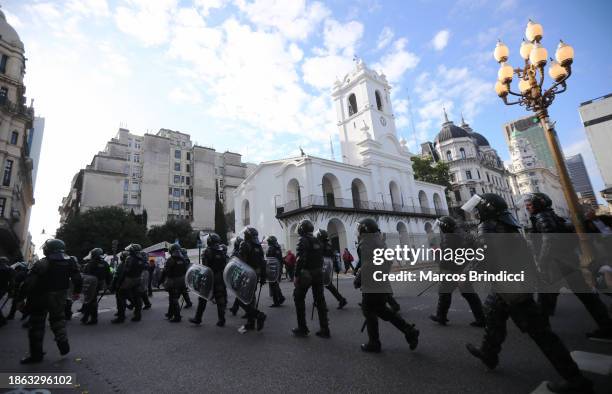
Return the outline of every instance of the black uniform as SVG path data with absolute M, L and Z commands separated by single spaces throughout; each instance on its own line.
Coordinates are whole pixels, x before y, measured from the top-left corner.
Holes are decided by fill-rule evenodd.
M 8 265 L 8 259 L 4 258 L 0 258 L 0 305 L 4 304 L 3 298 L 6 294 L 8 300 L 9 296 L 9 293 L 11 291 L 13 280 L 13 273 L 11 269 Z M 0 308 L 0 326 L 6 325 L 6 319 L 2 313 L 2 311 Z
M 455 289 L 459 288 L 461 294 L 469 304 L 475 319 L 470 325 L 480 327 L 484 327 L 484 314 L 481 301 L 478 295 L 469 281 L 442 281 L 439 286 L 439 295 L 436 314 L 429 317 L 433 320 L 443 325 L 448 322 L 447 316 L 452 300 L 452 294 Z M 442 250 L 449 249 L 453 250 L 472 247 L 465 233 L 457 228 L 452 232 L 446 233 L 442 232 L 440 246 Z M 440 265 L 440 273 L 447 274 L 460 273 L 467 268 L 463 265 L 459 265 L 452 261 L 441 260 Z
M 80 294 L 82 286 L 82 279 L 75 261 L 63 253 L 53 253 L 33 264 L 32 268 L 28 273 L 22 288 L 21 298 L 26 297 L 26 306 L 30 314 L 30 326 L 28 331 L 30 351 L 30 356 L 21 361 L 25 363 L 41 361 L 43 356 L 43 342 L 45 330 L 45 324 L 48 314 L 50 327 L 54 334 L 57 345 L 62 355 L 69 353 L 69 346 L 65 323 L 65 310 L 66 292 L 72 283 L 74 294 Z
M 164 286 L 169 294 L 169 298 L 168 319 L 172 322 L 180 322 L 181 319 L 179 301 L 180 296 L 184 293 L 186 288 L 185 281 L 185 275 L 188 268 L 188 265 L 182 256 L 176 255 L 172 255 L 166 262 L 160 278 L 160 282 L 164 282 Z
M 323 252 L 322 250 L 323 257 L 331 258 L 334 262 L 333 267 L 337 275 L 339 272 L 339 268 L 336 260 L 338 257 L 333 251 L 331 244 L 328 242 L 322 244 Z M 347 300 L 339 293 L 338 289 L 334 285 L 332 280 L 329 284 L 325 286 L 339 303 L 338 309 L 343 308 L 347 304 Z
M 566 347 L 561 340 L 551 329 L 547 318 L 535 301 L 532 293 L 504 292 L 495 291 L 499 283 L 495 283 L 491 292 L 485 301 L 486 321 L 485 333 L 480 349 L 468 343 L 467 348 L 473 355 L 479 358 L 491 369 L 495 368 L 498 363 L 498 356 L 506 336 L 506 322 L 510 317 L 521 331 L 529 335 L 552 364 L 559 374 L 568 381 L 581 389 L 580 393 L 589 393 L 590 383 L 584 379 Z M 535 272 L 535 263 L 532 256 L 529 252 L 526 242 L 518 232 L 518 226 L 495 218 L 483 218 L 478 228 L 478 233 L 484 244 L 488 245 L 488 249 L 486 262 L 490 272 L 506 268 L 512 269 L 516 267 L 530 274 Z M 508 233 L 504 239 L 489 235 L 497 233 Z M 553 391 L 553 385 L 549 383 L 549 388 Z M 509 212 L 504 214 L 509 217 Z
M 128 298 L 134 307 L 134 312 L 132 321 L 141 321 L 142 301 L 140 296 L 141 276 L 142 272 L 145 268 L 146 260 L 146 256 L 140 252 L 136 252 L 129 255 L 124 262 L 120 264 L 113 280 L 112 288 L 117 290 L 117 307 L 118 311 L 117 318 L 111 321 L 114 323 L 122 323 L 125 319 L 125 314 Z
M 6 318 L 10 320 L 14 319 L 15 314 L 16 314 L 19 301 L 18 295 L 27 275 L 27 266 L 23 263 L 18 263 L 11 266 L 12 272 L 12 284 L 10 293 L 12 298 L 11 305 L 9 313 Z M 25 318 L 26 314 L 23 314 L 22 318 Z
M 538 295 L 538 301 L 546 313 L 553 314 L 560 288 L 564 281 L 582 303 L 599 326 L 599 330 L 591 335 L 597 334 L 597 336 L 606 333 L 608 337 L 612 337 L 612 323 L 605 306 L 598 294 L 593 292 L 586 282 L 582 273 L 579 268 L 578 256 L 574 252 L 578 242 L 571 242 L 572 238 L 577 240 L 574 235 L 566 234 L 570 230 L 564 220 L 556 215 L 552 209 L 546 208 L 530 217 L 532 224 L 533 231 L 536 235 L 532 237 L 537 261 L 543 282 L 542 289 Z
M 247 264 L 257 272 L 260 285 L 261 287 L 266 281 L 264 252 L 259 242 L 246 239 L 240 244 L 239 251 L 239 257 Z M 257 329 L 262 330 L 266 315 L 257 309 L 256 301 L 255 297 L 250 304 L 245 304 L 244 306 L 247 316 L 247 323 L 243 328 L 247 330 L 251 330 L 255 328 L 255 323 L 257 320 Z
M 272 307 L 276 307 L 279 306 L 285 302 L 285 298 L 282 293 L 278 280 L 280 280 L 281 272 L 279 272 L 279 276 L 276 282 L 268 282 L 270 292 L 270 296 L 273 298 L 273 303 Z M 280 245 L 276 244 L 269 245 L 268 249 L 266 253 L 266 257 L 272 257 L 277 258 L 282 268 L 283 257 Z
M 227 292 L 223 277 L 223 273 L 228 260 L 226 245 L 219 245 L 218 248 L 207 247 L 204 251 L 202 257 L 202 264 L 209 267 L 213 272 L 214 276 L 213 291 L 213 296 L 217 306 L 218 321 L 216 325 L 221 327 L 225 325 L 225 311 L 227 303 Z M 201 323 L 202 317 L 207 304 L 207 300 L 199 296 L 195 317 L 189 320 L 197 324 Z
M 320 337 L 329 337 L 329 328 L 326 303 L 324 295 L 324 288 L 322 275 L 323 255 L 323 248 L 320 242 L 311 233 L 307 233 L 300 236 L 296 249 L 297 255 L 295 278 L 296 278 L 294 293 L 294 298 L 296 309 L 298 327 L 294 329 L 294 333 L 299 336 L 307 335 L 309 331 L 306 322 L 306 317 L 305 298 L 309 288 L 312 287 L 313 301 L 317 308 L 320 327 L 320 331 L 316 333 Z
M 368 335 L 368 343 L 361 345 L 362 350 L 368 352 L 380 352 L 381 346 L 379 331 L 378 318 L 389 322 L 395 327 L 403 333 L 411 349 L 414 350 L 418 344 L 419 330 L 412 324 L 407 323 L 396 310 L 388 305 L 390 300 L 395 301 L 392 296 L 391 286 L 386 286 L 386 289 L 380 289 L 379 292 L 365 292 L 362 287 L 362 301 L 361 306 L 364 317 Z M 374 248 L 386 248 L 384 241 L 379 237 L 374 237 L 375 234 L 368 234 L 368 238 L 366 242 L 375 244 L 368 246 L 364 252 L 364 241 L 359 242 L 357 252 L 360 264 L 360 269 L 357 273 L 355 284 L 356 287 L 361 287 L 361 279 L 362 275 L 371 275 L 374 269 L 372 252 Z
M 104 290 L 106 287 L 110 286 L 112 279 L 112 275 L 109 264 L 105 260 L 100 257 L 90 260 L 86 263 L 83 269 L 83 273 L 87 275 L 91 275 L 97 278 L 97 287 L 95 291 L 95 295 L 92 300 L 92 301 L 83 306 L 83 316 L 81 320 L 89 324 L 96 324 L 98 315 L 98 306 L 97 293 Z M 89 322 L 86 321 L 90 318 Z

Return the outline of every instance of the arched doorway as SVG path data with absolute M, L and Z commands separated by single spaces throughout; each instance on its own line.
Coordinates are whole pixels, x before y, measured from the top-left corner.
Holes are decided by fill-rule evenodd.
M 361 179 L 355 178 L 351 184 L 351 191 L 352 195 L 353 207 L 357 209 L 362 208 L 366 208 L 367 197 L 367 193 L 365 185 Z
M 421 210 L 424 213 L 429 213 L 429 205 L 426 194 L 425 192 L 421 190 L 418 194 L 418 197 Z
M 391 199 L 392 209 L 395 210 L 399 209 L 402 205 L 400 189 L 395 181 L 391 181 L 389 184 L 389 190 Z
M 327 229 L 330 241 L 332 245 L 332 249 L 341 253 L 344 249 L 348 247 L 347 240 L 347 236 L 344 224 L 338 219 L 334 218 L 328 222 Z
M 337 206 L 336 202 L 340 202 L 341 197 L 341 189 L 340 184 L 338 178 L 334 175 L 330 173 L 326 173 L 322 179 L 322 190 L 324 201 L 324 205 L 331 206 Z
M 442 214 L 442 201 L 439 195 L 440 194 L 434 193 L 433 197 L 434 207 L 436 214 Z
M 287 205 L 289 206 L 289 210 L 294 209 L 300 208 L 302 206 L 301 197 L 301 192 L 299 183 L 297 179 L 293 178 L 288 182 L 287 187 Z
M 250 206 L 249 202 L 246 198 L 243 202 L 242 207 L 242 222 L 243 226 L 246 226 L 250 225 Z
M 404 223 L 400 221 L 400 222 L 397 223 L 396 229 L 399 235 L 399 243 L 402 247 L 404 245 L 408 245 L 409 241 L 409 235 L 407 227 Z

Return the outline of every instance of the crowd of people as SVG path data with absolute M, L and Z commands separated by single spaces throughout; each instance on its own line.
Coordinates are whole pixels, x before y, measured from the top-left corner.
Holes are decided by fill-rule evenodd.
M 248 226 L 235 238 L 231 253 L 217 234 L 209 234 L 201 259 L 202 264 L 212 271 L 213 281 L 210 299 L 199 297 L 195 313 L 189 322 L 200 325 L 208 302 L 213 300 L 217 310 L 217 327 L 225 326 L 229 287 L 224 277 L 224 271 L 232 256 L 256 272 L 260 286 L 268 283 L 273 308 L 287 301 L 279 285 L 283 270 L 272 281 L 266 274 L 266 260 L 275 259 L 284 265 L 287 279 L 294 283 L 293 295 L 297 325 L 292 331 L 296 337 L 310 336 L 306 315 L 306 295 L 311 289 L 318 316 L 319 328 L 314 335 L 323 338 L 331 337 L 325 293 L 326 288 L 338 302 L 339 310 L 348 302 L 326 277 L 324 263 L 332 260 L 335 273 L 352 271 L 355 275 L 354 287 L 362 291 L 361 307 L 369 340 L 360 346 L 364 352 L 381 352 L 379 319 L 390 322 L 404 337 L 410 349 L 415 349 L 419 342 L 419 330 L 401 316 L 399 303 L 395 299 L 389 283 L 374 291 L 369 290 L 368 279 L 373 269 L 373 249 L 386 247 L 377 222 L 370 217 L 358 222 L 359 243 L 357 250 L 358 265 L 349 251 L 334 251 L 327 232 L 321 229 L 316 231 L 310 221 L 302 220 L 297 227 L 299 237 L 295 254 L 290 250 L 283 256 L 277 237 L 268 236 L 263 247 L 256 229 Z M 0 257 L 0 301 L 5 294 L 12 299 L 8 319 L 13 319 L 17 311 L 21 311 L 29 336 L 29 354 L 21 360 L 24 365 L 43 361 L 43 340 L 47 317 L 61 355 L 70 351 L 65 322 L 72 314 L 72 301 L 81 298 L 81 322 L 86 325 L 97 325 L 99 300 L 106 294 L 115 294 L 117 311 L 110 323 L 123 324 L 128 310 L 132 311 L 131 322 L 141 321 L 142 311 L 150 308 L 151 285 L 155 269 L 139 245 L 131 244 L 119 256 L 119 264 L 112 270 L 101 248 L 94 248 L 82 262 L 65 254 L 65 245 L 60 239 L 50 239 L 43 246 L 44 258 L 29 267 L 22 263 L 11 264 L 6 258 Z M 529 244 L 520 231 L 521 227 L 510 213 L 504 199 L 495 194 L 474 195 L 473 209 L 480 222 L 475 234 L 468 234 L 453 217 L 439 217 L 440 247 L 455 249 L 486 243 L 497 270 L 512 267 L 537 272 L 542 284 L 550 277 L 552 264 L 563 273 L 564 282 L 580 300 L 599 327 L 587 336 L 597 339 L 612 339 L 612 321 L 603 301 L 581 274 L 577 254 L 564 253 L 562 260 L 546 234 L 572 233 L 571 226 L 554 213 L 550 199 L 543 193 L 534 193 L 523 197 L 532 222 L 531 232 L 543 235 L 537 245 Z M 484 303 L 468 282 L 443 281 L 439 286 L 436 312 L 429 317 L 437 324 L 447 325 L 453 290 L 458 288 L 474 314 L 472 326 L 485 329 L 481 345 L 467 344 L 467 351 L 492 370 L 498 365 L 501 346 L 506 337 L 506 321 L 511 318 L 523 333 L 527 333 L 565 380 L 558 383 L 549 383 L 549 390 L 559 393 L 590 393 L 593 386 L 581 373 L 562 341 L 551 328 L 549 316 L 553 314 L 560 288 L 546 287 L 546 291 L 507 292 L 494 284 Z M 166 318 L 173 323 L 181 322 L 183 309 L 191 306 L 185 276 L 191 264 L 185 250 L 173 243 L 158 281 L 169 294 Z M 246 322 L 239 330 L 243 333 L 263 329 L 267 316 L 260 308 L 257 296 L 247 301 L 236 298 L 229 310 L 234 315 L 242 308 Z M 605 234 L 612 233 L 612 220 L 587 214 L 587 231 Z M 595 274 L 599 289 L 610 288 L 609 263 L 598 264 Z M 469 268 L 442 260 L 439 272 L 459 272 Z M 501 233 L 518 246 L 509 251 L 492 236 Z M 0 307 L 0 324 L 7 324 Z

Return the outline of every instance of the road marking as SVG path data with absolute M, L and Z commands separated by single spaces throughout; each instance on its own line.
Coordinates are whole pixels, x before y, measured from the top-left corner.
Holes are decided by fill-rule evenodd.
M 602 375 L 612 376 L 612 356 L 602 354 L 579 351 L 572 351 L 571 356 L 578 365 L 580 370 Z

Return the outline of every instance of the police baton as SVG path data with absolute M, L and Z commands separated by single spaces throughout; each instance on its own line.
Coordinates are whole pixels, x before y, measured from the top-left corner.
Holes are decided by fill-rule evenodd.
M 9 294 L 7 292 L 7 296 L 5 300 L 2 305 L 1 307 L 0 305 L 0 311 L 2 310 L 10 298 Z
M 259 302 L 262 289 L 263 285 L 263 283 L 262 285 L 260 281 L 260 285 L 257 299 L 256 303 L 256 307 L 255 309 L 259 308 L 258 307 Z
M 98 297 L 97 304 L 99 304 L 101 300 L 107 292 L 107 289 L 109 288 L 105 288 L 103 292 L 99 298 Z
M 361 332 L 363 332 L 365 330 L 366 326 L 367 320 L 364 320 L 364 321 L 361 328 Z
M 312 307 L 311 316 L 311 320 L 315 319 L 314 318 L 314 311 L 316 304 L 316 302 L 313 302 Z
M 417 297 L 420 296 L 426 292 L 436 284 L 436 282 L 433 283 L 427 287 L 417 295 Z

